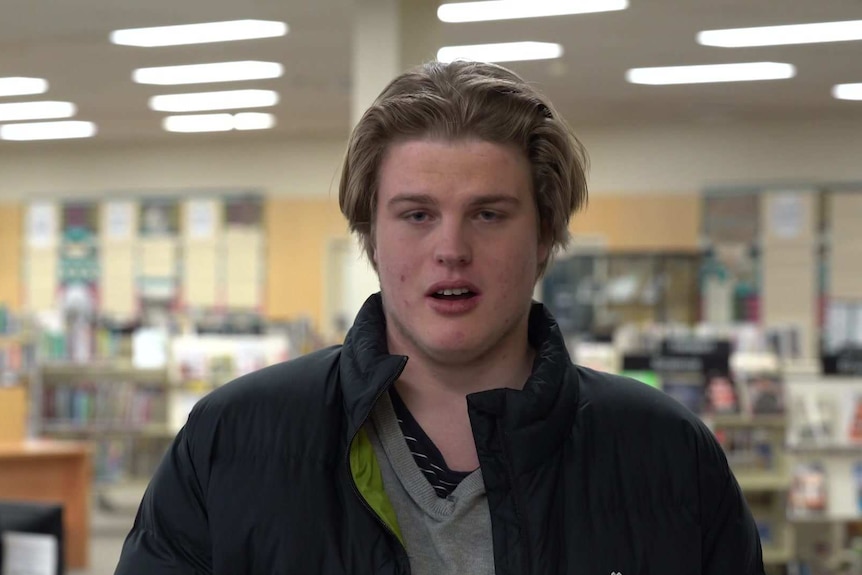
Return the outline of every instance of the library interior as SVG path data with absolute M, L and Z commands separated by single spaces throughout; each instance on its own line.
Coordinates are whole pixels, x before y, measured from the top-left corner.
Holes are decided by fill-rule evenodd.
M 756 521 L 767 574 L 862 575 L 862 56 L 862 14 L 856 2 L 613 0 L 538 1 L 330 0 L 146 2 L 0 0 L 0 255 L 0 574 L 111 575 L 151 476 L 197 402 L 215 389 L 247 373 L 342 342 L 364 300 L 379 289 L 378 279 L 338 207 L 338 176 L 351 129 L 389 80 L 423 61 L 463 59 L 499 62 L 548 95 L 590 154 L 589 204 L 570 221 L 570 245 L 556 254 L 533 294 L 556 318 L 574 363 L 630 377 L 670 395 L 702 419 L 717 438 Z

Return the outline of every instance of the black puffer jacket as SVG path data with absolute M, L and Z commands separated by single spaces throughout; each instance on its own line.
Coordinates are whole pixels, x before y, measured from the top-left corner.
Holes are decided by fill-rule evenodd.
M 555 323 L 540 304 L 533 305 L 529 338 L 538 351 L 533 373 L 522 391 L 500 389 L 467 396 L 467 402 L 491 512 L 496 572 L 501 575 L 762 575 L 761 547 L 755 525 L 719 445 L 700 420 L 660 392 L 639 383 L 572 365 Z M 408 574 L 409 564 L 380 482 L 372 450 L 362 448 L 362 426 L 377 398 L 398 378 L 407 358 L 387 355 L 384 322 L 379 295 L 366 302 L 344 344 L 256 372 L 217 389 L 197 405 L 152 480 L 124 547 L 118 575 L 204 574 L 235 575 L 312 574 Z

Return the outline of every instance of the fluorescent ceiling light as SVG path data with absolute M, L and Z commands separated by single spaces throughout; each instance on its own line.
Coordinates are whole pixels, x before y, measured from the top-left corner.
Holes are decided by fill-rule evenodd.
M 236 130 L 254 130 L 269 129 L 275 126 L 276 121 L 274 115 L 263 113 L 245 112 L 247 113 L 239 113 L 234 115 L 234 125 Z
M 9 124 L 0 126 L 0 139 L 18 141 L 45 140 L 81 138 L 93 137 L 98 131 L 94 123 L 86 121 L 61 121 L 59 122 L 44 122 L 17 124 Z
M 631 69 L 626 72 L 626 79 L 629 83 L 656 85 L 725 82 L 785 79 L 795 76 L 795 67 L 790 64 L 770 62 L 756 62 L 750 63 L 643 68 Z
M 744 47 L 836 42 L 843 41 L 862 40 L 862 20 L 846 21 L 744 28 L 702 31 L 697 34 L 697 42 L 703 45 L 723 47 Z
M 444 62 L 451 62 L 459 59 L 489 62 L 501 62 L 552 59 L 561 57 L 564 49 L 560 44 L 541 42 L 522 42 L 453 46 L 441 47 L 437 53 L 437 60 Z
M 236 61 L 230 62 L 146 68 L 137 69 L 133 71 L 132 78 L 136 83 L 162 85 L 175 85 L 222 82 L 240 81 L 275 78 L 283 76 L 283 67 L 280 63 L 257 61 Z
M 196 132 L 216 132 L 236 130 L 245 130 L 268 129 L 274 127 L 276 122 L 273 114 L 263 113 L 246 112 L 232 115 L 228 113 L 173 116 L 169 116 L 163 119 L 162 125 L 165 131 L 189 133 Z
M 247 108 L 267 107 L 276 105 L 280 99 L 276 91 L 251 89 L 249 90 L 241 90 L 162 95 L 151 97 L 149 103 L 150 108 L 156 111 L 173 112 L 184 112 Z
M 228 21 L 195 24 L 119 30 L 111 32 L 110 41 L 115 44 L 142 47 L 153 47 L 221 42 L 285 36 L 289 30 L 286 23 L 278 21 L 250 20 Z
M 442 4 L 438 9 L 437 14 L 439 20 L 453 23 L 500 20 L 555 16 L 623 10 L 629 7 L 628 0 L 534 0 L 530 1 L 518 0 L 489 0 L 481 1 Z
M 0 79 L 0 97 L 40 94 L 47 92 L 48 88 L 48 82 L 44 79 L 40 78 L 20 77 L 6 77 Z
M 862 100 L 862 83 L 851 83 L 849 84 L 839 84 L 834 86 L 832 90 L 832 94 L 836 99 L 849 100 Z
M 76 113 L 76 107 L 73 103 L 58 101 L 37 101 L 35 102 L 8 103 L 0 104 L 0 122 L 30 120 L 64 118 L 73 117 Z

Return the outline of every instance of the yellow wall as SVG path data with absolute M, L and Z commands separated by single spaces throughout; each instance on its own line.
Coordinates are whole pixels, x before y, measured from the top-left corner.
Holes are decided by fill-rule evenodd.
M 318 328 L 324 326 L 326 250 L 331 239 L 346 237 L 348 233 L 346 221 L 340 212 L 336 200 L 298 200 L 278 198 L 270 198 L 267 202 L 266 213 L 267 247 L 267 273 L 265 310 L 269 318 L 282 320 L 310 317 Z
M 22 210 L 20 204 L 6 203 L 0 203 L 0 304 L 4 304 L 12 310 L 19 310 L 21 306 L 21 295 L 23 291 L 23 281 L 21 255 L 23 238 L 22 221 Z
M 570 231 L 575 236 L 588 236 L 603 239 L 607 248 L 614 251 L 630 251 L 639 252 L 660 250 L 675 251 L 692 251 L 698 249 L 701 212 L 700 194 L 675 194 L 659 195 L 640 195 L 600 195 L 591 197 L 586 211 L 575 215 L 570 225 Z

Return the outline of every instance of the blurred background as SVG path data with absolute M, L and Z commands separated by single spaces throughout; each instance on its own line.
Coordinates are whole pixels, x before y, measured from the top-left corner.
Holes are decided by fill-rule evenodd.
M 618 0 L 439 2 L 435 0 L 208 0 L 139 2 L 0 0 L 0 414 L 0 529 L 6 570 L 30 548 L 77 575 L 111 574 L 141 495 L 159 459 L 198 398 L 239 375 L 340 341 L 365 298 L 379 287 L 336 206 L 340 163 L 351 126 L 391 77 L 420 62 L 461 57 L 501 62 L 546 93 L 586 146 L 591 159 L 589 207 L 571 221 L 572 244 L 558 256 L 534 294 L 555 313 L 576 363 L 628 375 L 666 391 L 701 416 L 716 433 L 757 519 L 770 574 L 862 574 L 862 121 L 862 8 L 858 1 Z

